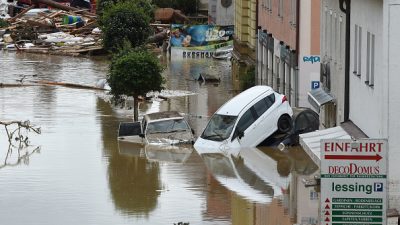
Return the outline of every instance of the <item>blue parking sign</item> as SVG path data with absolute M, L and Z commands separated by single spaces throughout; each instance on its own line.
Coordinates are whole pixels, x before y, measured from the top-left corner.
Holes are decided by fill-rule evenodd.
M 311 81 L 311 89 L 316 89 L 320 88 L 320 81 Z

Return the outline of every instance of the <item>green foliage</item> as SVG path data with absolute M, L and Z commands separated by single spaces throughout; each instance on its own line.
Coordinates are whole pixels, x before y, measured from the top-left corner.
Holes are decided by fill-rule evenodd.
M 97 7 L 96 11 L 99 16 L 102 16 L 105 10 L 109 9 L 110 8 L 114 5 L 119 2 L 127 2 L 135 4 L 140 8 L 143 9 L 144 12 L 151 17 L 155 16 L 154 15 L 154 10 L 155 6 L 151 3 L 151 0 L 99 0 L 97 4 Z
M 7 22 L 4 20 L 0 18 L 0 28 L 4 27 L 8 27 L 9 26 L 8 22 Z
M 150 91 L 161 91 L 164 80 L 161 74 L 162 69 L 157 58 L 147 51 L 139 49 L 139 50 L 124 51 L 117 54 L 113 57 L 110 67 L 110 69 L 107 80 L 111 88 L 111 94 L 116 97 L 123 95 L 136 97 L 141 95 L 143 96 Z
M 103 14 L 105 9 L 111 8 L 112 6 L 118 2 L 118 0 L 99 0 L 96 5 L 97 9 L 96 7 L 96 12 L 101 18 Z M 100 20 L 99 22 L 101 22 Z
M 242 77 L 241 75 L 240 81 L 242 89 L 243 90 L 245 90 L 251 87 L 255 86 L 255 67 L 250 67 Z
M 197 13 L 197 10 L 199 7 L 200 0 L 157 0 L 153 0 L 153 3 L 157 6 L 161 8 L 172 8 L 180 10 L 184 13 L 187 14 L 192 14 Z
M 134 48 L 145 43 L 151 32 L 150 22 L 151 18 L 149 14 L 149 8 L 139 6 L 146 0 L 133 0 L 135 1 L 123 2 L 118 2 L 105 10 L 100 18 L 100 23 L 103 34 L 103 44 L 104 48 L 113 52 L 117 51 L 120 48 L 124 41 L 129 41 Z

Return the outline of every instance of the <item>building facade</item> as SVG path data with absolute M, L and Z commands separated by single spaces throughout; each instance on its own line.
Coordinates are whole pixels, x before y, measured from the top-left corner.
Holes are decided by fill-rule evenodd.
M 258 2 L 258 32 L 257 55 L 257 83 L 271 86 L 277 91 L 286 95 L 290 101 L 292 106 L 309 106 L 307 99 L 307 94 L 311 87 L 311 81 L 319 82 L 319 0 L 263 0 Z
M 400 106 L 399 98 L 400 94 L 398 70 L 400 72 L 400 45 L 399 41 L 400 35 L 400 28 L 397 24 L 400 17 L 400 0 L 346 0 L 350 5 L 340 5 L 341 1 L 321 0 L 321 80 L 323 90 L 333 98 L 334 106 L 327 109 L 322 109 L 320 115 L 324 121 L 325 125 L 340 125 L 344 122 L 350 121 L 354 124 L 369 138 L 388 139 L 389 157 L 388 163 L 389 173 L 389 208 L 400 210 L 400 176 L 397 172 L 400 168 L 397 162 L 400 160 L 400 152 L 396 150 L 400 143 L 400 123 L 397 117 Z M 350 22 L 346 20 L 346 9 L 349 13 Z M 336 116 L 329 117 L 328 109 Z
M 395 208 L 400 212 L 400 178 L 398 162 L 400 159 L 400 152 L 396 149 L 400 144 L 400 123 L 397 117 L 400 107 L 400 100 L 399 102 L 400 90 L 399 86 L 400 80 L 398 73 L 400 70 L 400 45 L 399 41 L 400 35 L 400 27 L 397 25 L 400 17 L 400 1 L 396 0 L 351 0 L 350 45 L 350 63 L 349 67 L 350 71 L 350 108 L 349 117 L 369 138 L 388 138 L 389 156 L 388 164 L 389 172 L 389 208 Z
M 233 25 L 234 23 L 234 4 L 233 0 L 209 0 L 208 9 L 208 19 L 209 24 L 214 25 Z
M 258 59 L 257 78 L 259 84 L 264 84 L 273 87 L 273 89 L 288 96 L 291 104 L 293 104 L 295 97 L 294 93 L 295 83 L 295 72 L 297 61 L 296 47 L 297 43 L 296 24 L 297 19 L 296 14 L 296 6 L 290 5 L 298 1 L 280 0 L 264 0 L 259 2 L 258 6 L 259 38 L 257 56 Z
M 256 55 L 255 53 L 257 36 L 256 32 L 257 28 L 257 13 L 256 0 L 236 0 L 234 8 L 235 8 L 235 22 L 234 49 L 232 53 L 232 77 L 235 90 L 241 90 L 241 80 L 245 74 L 255 67 L 256 63 Z
M 320 8 L 320 18 L 321 23 L 320 30 L 320 74 L 321 88 L 317 92 L 311 91 L 309 94 L 309 100 L 316 110 L 320 112 L 321 127 L 326 128 L 338 126 L 346 120 L 345 95 L 345 69 L 346 27 L 346 14 L 340 9 L 340 0 L 322 0 Z
M 320 15 L 320 0 L 301 0 L 298 5 L 299 9 L 299 22 L 298 20 L 299 28 L 298 35 L 299 40 L 298 53 L 298 86 L 296 89 L 298 93 L 298 106 L 305 107 L 311 107 L 311 106 L 308 100 L 308 93 L 312 90 L 320 87 Z

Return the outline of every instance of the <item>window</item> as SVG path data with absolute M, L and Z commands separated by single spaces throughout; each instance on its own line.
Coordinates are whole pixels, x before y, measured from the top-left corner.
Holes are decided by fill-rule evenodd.
M 362 30 L 361 26 L 358 26 L 358 57 L 357 55 L 358 63 L 357 61 L 358 67 L 357 72 L 357 76 L 361 76 L 361 55 L 362 39 Z
M 374 85 L 374 75 L 375 69 L 374 71 L 375 67 L 375 35 L 372 34 L 371 37 L 371 54 L 370 63 L 371 67 L 370 76 L 370 81 L 369 85 L 372 86 Z
M 334 35 L 333 20 L 333 11 L 331 10 L 329 10 L 329 35 L 328 33 L 329 41 L 329 50 L 328 55 L 331 60 L 333 54 L 332 54 L 334 46 L 333 47 L 334 42 L 334 38 L 332 37 L 334 37 L 333 33 Z
M 370 41 L 371 33 L 369 32 L 367 32 L 367 46 L 366 63 L 366 72 L 365 83 L 368 84 L 369 84 L 370 68 Z
M 271 11 L 272 11 L 272 7 L 271 0 L 267 0 L 267 8 Z
M 328 54 L 328 26 L 328 11 L 327 7 L 324 8 L 325 12 L 324 21 L 325 26 L 323 27 L 325 27 L 324 38 L 325 43 L 324 44 L 325 56 L 329 55 Z
M 343 46 L 342 39 L 342 35 L 344 34 L 343 29 L 343 20 L 341 15 L 339 18 L 339 36 L 338 34 L 339 40 L 338 39 L 339 43 L 338 50 L 339 51 L 338 55 L 338 59 L 339 63 L 342 63 L 342 44 Z
M 291 19 L 290 21 L 291 25 L 295 26 L 297 21 L 296 22 L 297 18 L 297 0 L 291 0 Z
M 253 112 L 251 111 L 255 109 L 251 108 L 247 110 L 240 119 L 238 123 L 234 134 L 232 138 L 232 140 L 236 138 L 238 136 L 239 132 L 244 132 L 249 126 L 255 122 L 255 118 Z
M 374 60 L 375 48 L 374 50 L 375 44 L 375 35 L 369 32 L 367 32 L 367 46 L 366 65 L 366 74 L 365 83 L 369 85 L 369 86 L 373 86 L 374 84 Z
M 206 127 L 201 136 L 201 138 L 211 140 L 217 141 L 221 141 L 226 139 L 229 138 L 232 132 L 235 123 L 237 118 L 236 116 L 222 115 L 216 114 L 214 115 L 213 115 Z
M 354 56 L 353 61 L 353 74 L 357 74 L 357 65 L 358 59 L 357 61 L 358 53 L 358 26 L 359 25 L 355 24 L 354 35 L 354 47 L 353 58 Z
M 271 94 L 265 98 L 267 102 L 269 108 L 270 107 L 275 103 L 275 94 Z
M 255 111 L 257 114 L 257 118 L 261 116 L 264 112 L 268 110 L 269 106 L 268 108 L 267 102 L 263 99 L 262 99 L 253 106 L 255 110 Z
M 334 45 L 332 53 L 332 57 L 335 62 L 337 59 L 337 53 L 338 43 L 337 43 L 339 39 L 338 37 L 338 33 L 336 32 L 335 32 L 333 36 L 334 39 L 332 44 Z M 334 28 L 333 28 L 334 30 L 332 31 L 337 31 L 338 30 L 338 26 L 337 13 L 334 13 L 333 18 L 333 24 Z
M 279 17 L 283 17 L 283 0 L 277 0 L 279 1 L 278 10 L 278 15 Z

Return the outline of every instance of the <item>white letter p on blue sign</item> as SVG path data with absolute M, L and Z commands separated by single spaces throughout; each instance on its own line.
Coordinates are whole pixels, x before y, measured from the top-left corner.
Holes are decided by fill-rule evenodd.
M 320 86 L 320 82 L 318 81 L 311 81 L 311 89 L 318 89 Z

